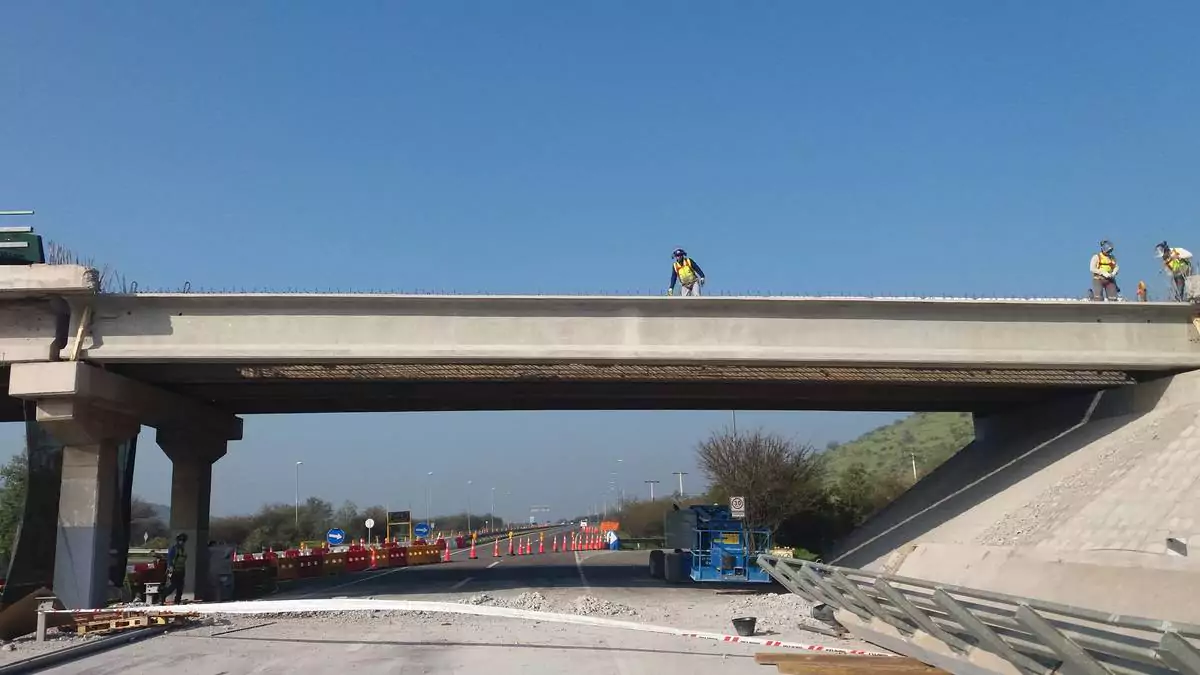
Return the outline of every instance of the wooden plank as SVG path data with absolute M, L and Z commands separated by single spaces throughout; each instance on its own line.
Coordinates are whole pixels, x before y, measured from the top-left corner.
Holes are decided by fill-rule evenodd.
M 779 673 L 790 675 L 816 675 L 821 674 L 844 675 L 857 675 L 865 673 L 880 673 L 922 675 L 949 675 L 944 671 L 911 658 L 901 657 L 897 658 L 784 652 L 760 652 L 755 655 L 755 662 L 761 665 L 775 665 Z

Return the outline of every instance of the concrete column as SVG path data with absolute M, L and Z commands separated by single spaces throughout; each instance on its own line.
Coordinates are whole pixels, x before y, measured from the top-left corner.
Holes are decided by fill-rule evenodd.
M 226 453 L 228 441 L 176 430 L 159 429 L 156 441 L 172 461 L 172 472 L 170 517 L 171 539 L 181 533 L 187 534 L 187 559 L 184 597 L 188 599 L 205 599 L 211 592 L 208 586 L 209 539 L 212 469 L 212 464 Z
M 109 584 L 110 540 L 117 496 L 117 453 L 119 445 L 137 434 L 140 425 L 128 418 L 68 401 L 60 401 L 42 407 L 46 414 L 42 421 L 49 433 L 64 443 L 54 574 L 54 592 L 65 607 L 74 609 L 101 608 L 106 604 Z

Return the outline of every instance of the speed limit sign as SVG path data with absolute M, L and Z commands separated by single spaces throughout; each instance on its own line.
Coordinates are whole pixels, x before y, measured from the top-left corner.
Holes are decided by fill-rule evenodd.
M 730 498 L 730 509 L 732 518 L 739 519 L 744 519 L 745 515 L 745 498 L 741 496 L 735 496 Z

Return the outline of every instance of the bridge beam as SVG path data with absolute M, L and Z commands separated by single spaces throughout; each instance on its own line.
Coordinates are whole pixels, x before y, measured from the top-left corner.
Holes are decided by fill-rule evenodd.
M 582 363 L 661 364 L 716 364 L 953 368 L 1088 368 L 1102 370 L 1179 370 L 1200 367 L 1200 341 L 1192 324 L 1193 307 L 1182 303 L 1093 303 L 1074 301 L 935 300 L 801 298 L 505 297 L 352 295 L 141 295 L 80 296 L 70 301 L 92 305 L 94 319 L 81 347 L 88 361 L 109 363 L 339 364 L 358 363 L 549 364 Z
M 240 440 L 242 436 L 242 422 L 240 418 L 202 403 L 102 369 L 76 360 L 40 363 L 18 363 L 11 366 L 8 392 L 11 397 L 37 401 L 37 419 L 42 422 L 57 415 L 53 403 L 58 401 L 83 402 L 90 406 L 120 414 L 152 427 L 192 430 L 227 440 Z

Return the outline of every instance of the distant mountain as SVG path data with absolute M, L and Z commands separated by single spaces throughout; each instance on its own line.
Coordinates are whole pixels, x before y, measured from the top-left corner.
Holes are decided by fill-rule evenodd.
M 902 476 L 906 484 L 911 481 L 913 456 L 915 456 L 919 476 L 923 477 L 974 439 L 974 430 L 970 413 L 917 413 L 871 431 L 850 442 L 832 446 L 822 454 L 828 470 L 829 480 L 835 480 L 839 472 L 856 463 L 862 463 L 869 474 L 876 476 Z

